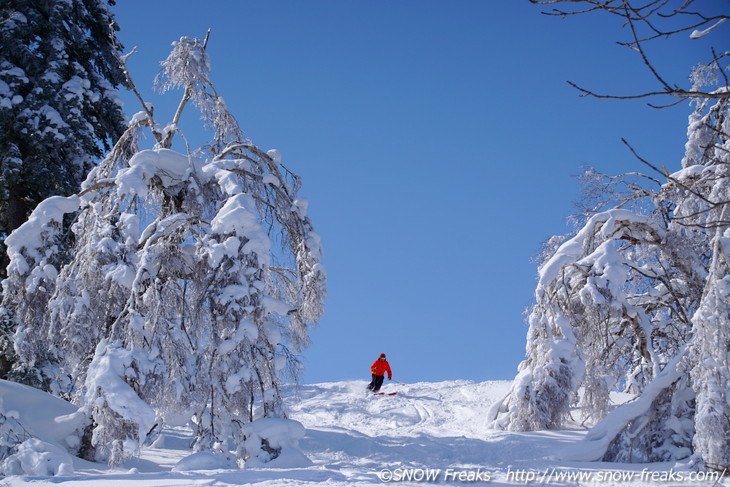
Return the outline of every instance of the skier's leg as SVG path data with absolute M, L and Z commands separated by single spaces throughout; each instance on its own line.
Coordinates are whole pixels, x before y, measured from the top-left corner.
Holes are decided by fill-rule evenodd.
M 373 382 L 374 382 L 373 392 L 375 393 L 379 392 L 379 391 L 382 386 L 384 378 L 384 376 L 374 376 Z

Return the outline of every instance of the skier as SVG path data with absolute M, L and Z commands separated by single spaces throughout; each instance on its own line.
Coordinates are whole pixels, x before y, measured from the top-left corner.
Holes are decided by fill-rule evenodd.
M 392 372 L 389 364 L 386 359 L 386 355 L 382 352 L 379 357 L 372 365 L 370 369 L 372 374 L 372 381 L 366 388 L 374 393 L 378 393 L 383 383 L 385 374 L 388 373 L 388 379 L 392 380 Z

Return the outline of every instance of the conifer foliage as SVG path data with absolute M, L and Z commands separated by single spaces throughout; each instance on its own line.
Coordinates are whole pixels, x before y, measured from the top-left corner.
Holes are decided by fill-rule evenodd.
M 162 425 L 190 421 L 195 429 L 195 450 L 226 451 L 227 439 L 234 437 L 240 464 L 266 462 L 296 450 L 295 441 L 281 431 L 300 432 L 286 417 L 279 388 L 282 378 L 295 376 L 300 367 L 296 354 L 308 343 L 308 328 L 320 320 L 325 296 L 325 277 L 320 240 L 307 213 L 307 202 L 297 195 L 301 179 L 284 166 L 277 150 L 264 151 L 247 139 L 210 82 L 210 65 L 203 41 L 183 37 L 175 44 L 158 81 L 163 89 L 182 88 L 185 92 L 172 124 L 160 127 L 152 117 L 150 105 L 133 117 L 128 128 L 105 160 L 91 171 L 78 195 L 50 198 L 41 203 L 27 222 L 7 239 L 10 263 L 2 312 L 15 328 L 14 349 L 18 359 L 13 375 L 81 404 L 90 417 L 83 453 L 116 464 L 135 453 L 147 437 Z M 171 149 L 181 112 L 189 101 L 196 105 L 213 134 L 212 144 L 197 151 L 182 153 Z M 157 143 L 153 149 L 139 150 L 138 135 L 148 130 Z M 73 217 L 70 233 L 63 233 L 63 219 Z M 268 420 L 264 429 L 255 421 Z M 282 421 L 272 428 L 271 420 Z
M 50 195 L 69 195 L 78 191 L 81 183 L 92 166 L 115 142 L 124 130 L 124 121 L 120 104 L 114 89 L 124 82 L 124 75 L 114 55 L 118 47 L 115 38 L 116 25 L 106 0 L 4 0 L 0 5 L 0 278 L 4 277 L 8 262 L 4 248 L 4 238 L 24 222 L 38 203 Z

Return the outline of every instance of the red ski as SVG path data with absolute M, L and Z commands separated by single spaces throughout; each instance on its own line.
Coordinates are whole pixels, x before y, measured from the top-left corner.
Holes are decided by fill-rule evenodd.
M 373 393 L 373 395 L 379 395 L 377 396 L 387 395 L 392 396 L 397 394 L 397 392 L 388 393 L 380 392 L 378 393 Z

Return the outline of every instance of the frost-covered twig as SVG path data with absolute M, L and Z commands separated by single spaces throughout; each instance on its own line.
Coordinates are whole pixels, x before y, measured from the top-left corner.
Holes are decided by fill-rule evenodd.
M 157 142 L 161 143 L 162 139 L 157 127 L 154 117 L 153 109 L 152 105 L 146 103 L 140 93 L 137 89 L 130 72 L 127 67 L 127 61 L 130 56 L 138 52 L 135 47 L 127 54 L 123 56 L 116 51 L 115 52 L 118 62 L 123 71 L 128 87 L 138 99 L 143 109 L 147 116 L 149 126 L 151 127 L 151 131 Z

